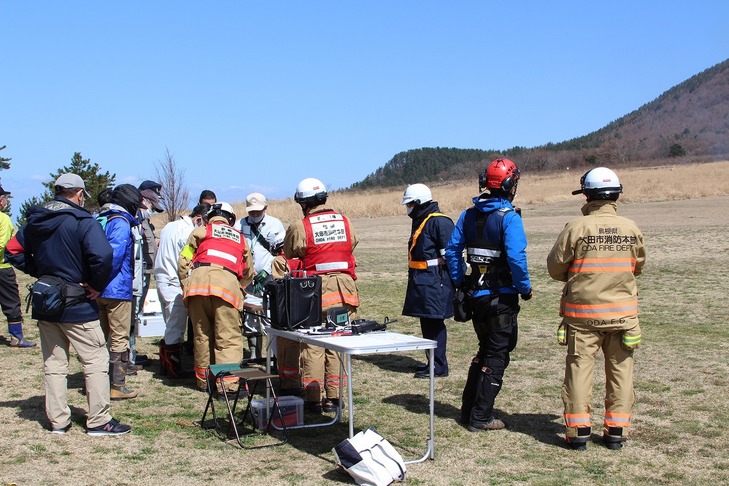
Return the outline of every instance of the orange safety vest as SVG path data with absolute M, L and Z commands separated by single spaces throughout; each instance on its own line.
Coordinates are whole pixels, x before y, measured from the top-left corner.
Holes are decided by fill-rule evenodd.
M 192 261 L 193 267 L 203 265 L 215 264 L 220 266 L 236 275 L 240 279 L 246 270 L 246 262 L 244 257 L 246 248 L 245 239 L 239 231 L 224 223 L 220 222 L 215 222 L 207 225 L 205 238 L 200 243 L 196 251 Z
M 327 210 L 308 215 L 303 219 L 303 223 L 306 235 L 306 252 L 303 261 L 303 269 L 310 275 L 322 274 L 338 272 L 349 274 L 353 279 L 357 278 L 355 273 L 356 261 L 352 251 L 352 238 L 348 219 L 342 215 L 331 210 Z
M 446 263 L 443 257 L 440 257 L 423 261 L 417 261 L 412 259 L 412 252 L 415 247 L 418 238 L 422 232 L 428 220 L 432 217 L 440 216 L 447 217 L 446 215 L 438 212 L 433 212 L 426 216 L 426 217 L 413 234 L 411 244 L 408 251 L 408 267 L 414 269 L 424 270 L 431 266 L 435 266 Z

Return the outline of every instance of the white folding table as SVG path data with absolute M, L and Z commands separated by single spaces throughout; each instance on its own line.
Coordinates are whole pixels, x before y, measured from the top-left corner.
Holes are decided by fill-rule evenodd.
M 429 422 L 430 432 L 425 455 L 420 458 L 405 463 L 417 463 L 422 462 L 429 458 L 434 460 L 434 351 L 437 346 L 436 341 L 409 335 L 386 331 L 377 331 L 356 335 L 339 335 L 315 334 L 307 333 L 306 330 L 286 331 L 268 327 L 265 332 L 270 336 L 276 336 L 332 350 L 338 353 L 340 358 L 340 379 L 343 372 L 347 379 L 347 395 L 349 419 L 349 438 L 354 436 L 354 414 L 352 368 L 351 355 L 360 355 L 421 350 L 426 350 L 428 355 L 430 379 L 429 388 Z M 341 415 L 342 399 L 341 401 L 342 390 L 340 386 L 339 408 L 335 417 L 331 422 L 298 426 L 288 426 L 289 430 L 296 428 L 316 426 L 332 425 Z M 273 354 L 269 344 L 267 351 L 267 370 L 270 371 L 270 361 Z

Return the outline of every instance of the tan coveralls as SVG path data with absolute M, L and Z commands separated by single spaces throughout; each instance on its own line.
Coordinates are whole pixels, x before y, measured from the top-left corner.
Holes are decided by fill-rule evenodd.
M 562 394 L 567 441 L 576 443 L 589 441 L 591 433 L 591 418 L 592 384 L 596 354 L 601 348 L 605 357 L 606 389 L 603 434 L 607 439 L 619 440 L 627 435 L 635 398 L 633 387 L 633 351 L 640 342 L 640 330 L 638 318 L 638 292 L 635 277 L 640 274 L 645 261 L 645 252 L 642 233 L 633 221 L 617 215 L 617 202 L 597 199 L 582 206 L 583 216 L 568 223 L 558 237 L 547 258 L 548 272 L 553 279 L 565 282 L 560 309 L 562 325 L 566 326 L 567 356 Z
M 244 297 L 243 289 L 252 281 L 254 274 L 253 262 L 248 246 L 241 257 L 245 259 L 246 267 L 243 276 L 239 279 L 232 273 L 219 265 L 201 266 L 191 270 L 193 255 L 206 235 L 206 227 L 200 227 L 194 229 L 180 255 L 178 262 L 178 275 L 183 287 L 183 300 L 188 310 L 192 322 L 194 335 L 194 368 L 197 385 L 200 389 L 206 389 L 205 371 L 211 363 L 216 364 L 240 363 L 243 356 L 243 339 L 240 331 Z M 212 217 L 208 224 L 220 221 L 228 222 L 222 216 Z M 193 295 L 190 289 L 194 289 Z
M 339 362 L 336 352 L 319 347 L 305 344 L 301 344 L 301 355 L 300 359 L 302 384 L 304 388 L 304 400 L 308 402 L 319 402 L 322 398 L 322 391 L 327 399 L 338 398 L 340 385 L 339 376 Z M 320 274 L 322 281 L 322 319 L 325 320 L 325 311 L 330 308 L 341 306 L 347 308 L 351 319 L 356 318 L 356 311 L 359 304 L 357 287 L 353 278 L 349 274 L 338 272 Z M 284 242 L 284 253 L 287 259 L 299 258 L 304 262 L 306 255 L 306 233 L 302 219 L 291 224 L 287 230 Z M 353 229 L 350 224 L 349 229 L 353 251 L 358 241 Z M 310 213 L 317 213 L 317 209 Z

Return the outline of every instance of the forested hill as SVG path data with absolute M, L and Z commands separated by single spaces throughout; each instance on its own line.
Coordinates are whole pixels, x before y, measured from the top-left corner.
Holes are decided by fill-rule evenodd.
M 638 109 L 610 123 L 601 129 L 578 138 L 531 148 L 515 147 L 503 151 L 453 148 L 418 148 L 399 153 L 384 165 L 361 181 L 352 185 L 350 189 L 401 186 L 416 182 L 429 182 L 470 178 L 483 169 L 485 163 L 500 156 L 512 158 L 524 171 L 543 171 L 571 167 L 576 168 L 599 165 L 622 166 L 634 166 L 691 161 L 711 161 L 729 158 L 729 58 L 677 85 Z

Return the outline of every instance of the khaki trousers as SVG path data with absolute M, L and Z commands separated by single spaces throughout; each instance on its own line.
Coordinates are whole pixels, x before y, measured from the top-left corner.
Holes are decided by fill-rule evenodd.
M 109 344 L 109 348 L 110 352 L 123 353 L 129 349 L 131 322 L 132 302 L 123 300 L 104 298 L 96 298 L 99 309 L 99 318 L 103 332 Z
M 605 359 L 606 390 L 605 399 L 605 415 L 603 425 L 603 434 L 618 437 L 627 435 L 635 399 L 633 384 L 633 350 L 625 349 L 622 344 L 622 330 L 600 331 L 576 330 L 568 326 L 567 337 L 568 352 L 566 360 L 565 375 L 562 391 L 566 428 L 566 438 L 578 438 L 578 428 L 591 428 L 590 416 L 592 397 L 592 386 L 595 364 L 595 357 L 598 351 L 602 349 Z
M 297 390 L 301 389 L 301 379 L 299 370 L 300 350 L 300 342 L 280 337 L 276 337 L 276 361 L 280 382 L 280 389 L 292 389 Z
M 88 428 L 104 425 L 111 420 L 108 370 L 109 366 L 109 353 L 106 346 L 106 341 L 98 320 L 84 323 L 60 323 L 39 321 L 41 347 L 44 363 L 45 385 L 45 399 L 46 413 L 53 429 L 65 428 L 71 421 L 71 411 L 68 405 L 67 376 L 69 372 L 69 347 L 72 346 L 83 366 L 88 409 L 86 424 Z
M 241 315 L 239 311 L 227 302 L 215 296 L 192 296 L 187 299 L 188 312 L 192 322 L 194 335 L 194 367 L 198 388 L 206 389 L 205 373 L 210 364 L 222 364 L 241 363 L 243 356 L 243 341 L 240 329 L 241 325 Z

